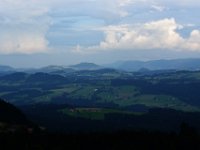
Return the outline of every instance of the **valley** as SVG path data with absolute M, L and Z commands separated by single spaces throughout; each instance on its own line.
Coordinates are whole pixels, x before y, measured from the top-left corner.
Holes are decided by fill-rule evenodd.
M 199 93 L 200 85 L 200 71 L 182 71 L 170 70 L 156 71 L 134 72 L 130 72 L 113 69 L 101 68 L 96 69 L 78 70 L 70 72 L 64 70 L 55 72 L 55 66 L 51 72 L 49 67 L 48 73 L 42 72 L 31 73 L 29 72 L 15 72 L 0 76 L 0 97 L 6 101 L 13 104 L 19 108 L 34 122 L 52 131 L 69 132 L 86 131 L 111 130 L 113 125 L 119 124 L 115 130 L 128 128 L 137 129 L 142 129 L 176 131 L 182 122 L 186 122 L 200 129 L 197 125 L 200 122 L 199 117 L 188 117 L 191 116 L 199 116 L 200 112 L 200 97 Z M 179 116 L 180 120 L 174 121 L 176 114 Z M 161 128 L 160 123 L 167 127 Z M 162 123 L 159 120 L 165 119 Z

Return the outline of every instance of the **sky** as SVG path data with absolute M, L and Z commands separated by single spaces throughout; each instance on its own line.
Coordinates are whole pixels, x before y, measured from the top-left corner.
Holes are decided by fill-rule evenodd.
M 164 59 L 187 58 L 200 58 L 200 0 L 0 0 L 0 65 L 10 65 L 16 67 L 38 67 L 48 65 L 68 65 L 83 62 L 93 62 L 99 64 L 106 64 L 123 60 L 145 60 Z

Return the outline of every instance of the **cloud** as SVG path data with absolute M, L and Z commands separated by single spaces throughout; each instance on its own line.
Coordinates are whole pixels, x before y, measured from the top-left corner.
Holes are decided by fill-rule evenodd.
M 64 18 L 70 18 L 72 17 L 80 19 L 80 16 L 91 16 L 91 22 L 93 17 L 93 21 L 99 18 L 106 22 L 111 22 L 114 20 L 118 20 L 118 18 L 124 17 L 128 15 L 128 12 L 123 8 L 129 4 L 130 4 L 132 0 L 109 0 L 111 1 L 103 0 L 62 0 L 58 1 L 54 0 L 41 0 L 43 1 L 35 0 L 1 0 L 0 3 L 0 53 L 10 54 L 11 53 L 33 53 L 44 52 L 48 51 L 49 47 L 49 43 L 52 43 L 48 39 L 47 34 L 53 23 L 57 24 L 54 26 L 58 31 L 59 23 L 64 23 L 62 22 L 57 23 L 59 19 Z M 78 22 L 82 22 L 79 19 Z M 58 35 L 57 38 L 61 38 Z
M 49 43 L 46 37 L 46 34 L 48 30 L 51 23 L 51 19 L 49 15 L 48 14 L 48 8 L 46 7 L 41 7 L 35 4 L 35 1 L 31 0 L 26 1 L 24 0 L 12 1 L 14 0 L 4 0 L 0 2 L 0 53 L 6 54 L 15 53 L 24 53 L 28 54 L 42 52 L 46 52 L 48 49 L 48 43 Z
M 161 20 L 149 22 L 148 23 L 133 25 L 127 24 L 123 25 L 111 26 L 104 27 L 104 28 L 100 30 L 103 30 L 105 34 L 105 38 L 100 44 L 96 46 L 87 47 L 82 47 L 78 46 L 75 50 L 77 52 L 84 52 L 84 51 L 88 52 L 92 52 L 106 50 L 145 50 L 160 49 L 171 50 L 200 51 L 200 31 L 198 30 L 193 30 L 188 38 L 183 38 L 178 32 L 178 30 L 182 29 L 183 27 L 176 22 L 174 18 L 167 18 Z
M 128 5 L 134 1 L 130 0 L 119 0 L 118 2 L 119 6 L 123 6 L 121 7 Z
M 198 50 L 197 36 L 193 32 L 186 38 L 181 36 L 178 32 L 180 26 L 176 23 L 175 19 L 166 19 L 160 20 L 158 19 L 174 17 L 174 18 L 183 24 L 194 24 L 198 26 L 199 23 L 197 18 L 199 17 L 198 13 L 193 13 L 193 9 L 185 9 L 186 6 L 191 8 L 200 6 L 200 3 L 193 0 L 175 0 L 109 0 L 26 0 L 0 0 L 0 53 L 30 53 L 47 52 L 52 47 L 59 49 L 57 41 L 62 41 L 63 46 L 80 45 L 78 50 L 91 51 L 119 49 L 148 49 L 152 48 L 175 49 L 181 49 Z M 94 42 L 102 40 L 99 45 L 86 47 L 82 47 L 81 44 L 85 41 L 89 45 L 95 44 L 89 40 L 90 39 L 98 39 Z M 90 37 L 88 41 L 81 39 L 90 31 Z M 105 39 L 96 34 L 96 32 L 100 32 L 105 34 Z M 93 28 L 102 27 L 102 26 L 106 26 L 97 31 L 92 31 Z M 145 23 L 148 20 L 159 20 L 156 21 Z M 195 26 L 191 26 L 192 30 L 195 29 Z M 153 13 L 148 13 L 153 9 Z M 182 17 L 183 13 L 187 17 Z M 73 40 L 71 45 L 69 43 Z
M 46 6 L 47 5 L 58 15 L 68 17 L 74 16 L 72 17 L 79 16 L 88 16 L 96 18 L 102 19 L 107 22 L 115 20 L 117 20 L 122 17 L 122 18 L 127 16 L 128 14 L 128 12 L 125 7 L 131 4 L 134 0 L 62 0 L 58 1 L 54 0 L 43 0 L 42 4 Z
M 185 44 L 183 45 L 185 49 L 192 50 L 196 50 L 200 51 L 200 30 L 193 30 L 191 33 L 189 38 L 185 40 Z
M 153 4 L 151 7 L 153 9 L 160 12 L 164 11 L 166 8 L 163 6 Z
M 199 7 L 200 5 L 200 1 L 194 0 L 161 0 L 163 1 L 159 0 L 156 0 L 156 2 L 158 2 L 166 4 L 173 6 L 189 7 Z
M 48 41 L 47 41 L 43 31 L 42 32 L 34 31 L 39 29 L 40 28 L 36 26 L 36 27 L 29 28 L 24 30 L 20 27 L 15 27 L 15 30 L 13 28 L 8 31 L 3 33 L 3 31 L 1 32 L 0 39 L 0 53 L 8 54 L 15 53 L 24 53 L 29 54 L 41 52 L 46 52 L 48 48 L 47 45 L 48 45 Z M 27 30 L 29 30 L 30 31 L 25 31 Z M 15 31 L 16 29 L 18 31 Z

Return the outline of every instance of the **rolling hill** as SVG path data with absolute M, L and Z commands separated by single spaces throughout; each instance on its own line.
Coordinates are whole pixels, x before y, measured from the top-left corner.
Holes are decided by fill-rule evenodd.
M 141 69 L 141 68 L 145 68 L 151 70 L 200 70 L 200 59 L 176 59 L 172 60 L 161 60 L 143 61 L 122 61 L 118 62 L 108 65 L 108 67 L 114 68 L 127 71 L 137 71 Z

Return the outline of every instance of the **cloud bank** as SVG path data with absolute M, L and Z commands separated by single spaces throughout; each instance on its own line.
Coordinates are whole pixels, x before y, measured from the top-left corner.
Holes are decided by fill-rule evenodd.
M 48 8 L 38 6 L 33 1 L 27 0 L 29 1 L 21 0 L 14 1 L 12 0 L 4 0 L 0 1 L 0 53 L 6 54 L 17 53 L 24 53 L 28 54 L 42 52 L 46 52 L 48 48 L 48 41 L 46 37 L 46 34 L 51 23 L 50 18 L 48 15 Z
M 62 0 L 58 1 L 54 0 L 1 0 L 0 3 L 0 53 L 6 54 L 17 53 L 23 53 L 30 54 L 34 53 L 47 52 L 49 48 L 48 45 L 50 42 L 47 36 L 48 35 L 48 31 L 54 22 L 57 29 L 60 25 L 58 19 L 63 20 L 70 17 L 79 18 L 79 16 L 90 16 L 93 18 L 99 18 L 102 20 L 114 20 L 119 17 L 124 17 L 128 15 L 128 12 L 122 8 L 131 3 L 132 0 L 109 0 L 111 1 L 103 0 Z M 58 22 L 58 24 L 55 23 Z
M 168 18 L 160 20 L 149 22 L 148 23 L 132 25 L 129 24 L 113 26 L 108 26 L 101 29 L 105 34 L 105 38 L 98 46 L 84 47 L 77 46 L 76 50 L 74 51 L 81 52 L 85 52 L 92 52 L 102 50 L 146 50 L 160 49 L 171 50 L 175 50 L 196 51 L 200 51 L 200 30 L 194 30 L 190 33 L 189 37 L 185 38 L 180 35 L 178 31 L 185 27 L 182 27 L 184 26 L 178 24 L 175 20 L 174 18 Z

